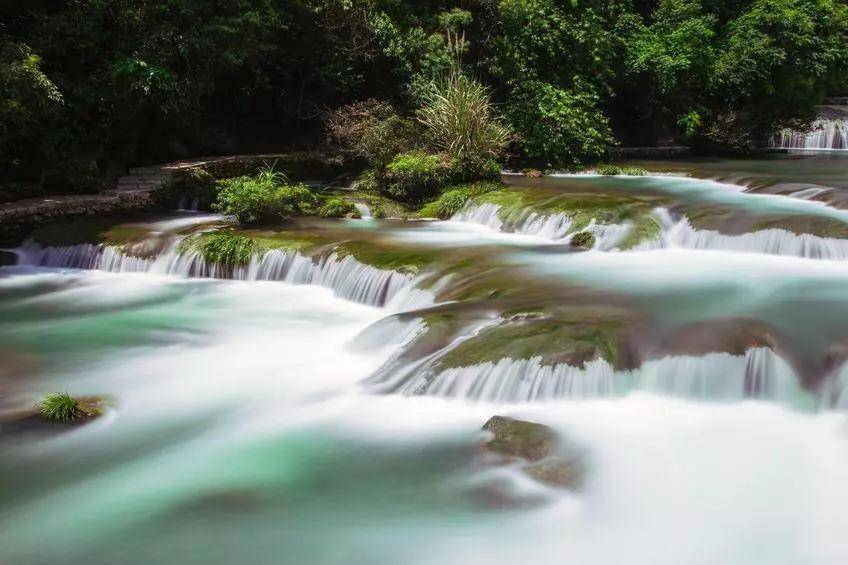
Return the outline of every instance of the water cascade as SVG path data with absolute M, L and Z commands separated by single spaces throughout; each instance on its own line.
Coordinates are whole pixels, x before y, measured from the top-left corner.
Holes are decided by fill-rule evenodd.
M 566 364 L 545 364 L 540 356 L 521 360 L 507 359 L 470 366 L 445 369 L 436 374 L 420 369 L 406 375 L 405 381 L 394 380 L 396 393 L 431 395 L 477 401 L 505 403 L 550 401 L 554 400 L 616 397 L 639 391 L 703 400 L 740 400 L 748 398 L 765 399 L 788 403 L 805 396 L 793 371 L 785 361 L 768 348 L 751 348 L 743 355 L 713 353 L 702 356 L 670 356 L 647 361 L 638 369 L 630 371 L 617 371 L 605 360 L 599 359 L 586 363 L 584 367 L 576 367 Z
M 783 149 L 831 151 L 832 150 L 848 150 L 848 119 L 842 118 L 828 118 L 822 117 L 815 121 L 810 131 L 799 131 L 788 129 L 782 129 L 770 142 L 771 147 Z
M 809 234 L 798 234 L 782 229 L 768 229 L 737 235 L 726 235 L 714 230 L 700 230 L 693 228 L 685 217 L 676 223 L 665 210 L 659 209 L 654 213 L 663 226 L 663 235 L 659 245 L 666 247 L 679 247 L 691 249 L 701 249 L 722 250 L 790 256 L 826 260 L 848 260 L 848 240 L 821 237 Z
M 198 251 L 179 252 L 178 240 L 173 240 L 163 254 L 150 258 L 136 257 L 123 253 L 120 248 L 104 245 L 84 244 L 65 247 L 43 247 L 33 244 L 26 244 L 16 251 L 20 265 L 60 268 L 69 268 L 128 273 L 145 272 L 178 276 L 253 281 L 280 281 L 292 284 L 311 284 L 331 288 L 339 297 L 374 306 L 385 306 L 401 294 L 420 294 L 413 291 L 411 277 L 395 271 L 379 269 L 362 263 L 350 256 L 331 255 L 319 257 L 308 257 L 293 251 L 273 250 L 261 255 L 254 255 L 249 264 L 242 267 L 232 267 L 207 262 Z
M 499 205 L 491 203 L 481 204 L 470 202 L 451 218 L 451 222 L 463 222 L 480 224 L 493 230 L 536 237 L 557 242 L 567 243 L 574 234 L 581 231 L 591 232 L 596 238 L 594 249 L 603 250 L 612 250 L 625 238 L 632 228 L 632 224 L 597 224 L 593 221 L 581 229 L 576 229 L 572 218 L 565 213 L 543 214 L 527 209 L 516 209 L 504 214 L 504 209 Z
M 354 203 L 355 208 L 359 212 L 361 219 L 373 219 L 372 213 L 370 207 L 365 204 L 356 202 L 358 203 Z

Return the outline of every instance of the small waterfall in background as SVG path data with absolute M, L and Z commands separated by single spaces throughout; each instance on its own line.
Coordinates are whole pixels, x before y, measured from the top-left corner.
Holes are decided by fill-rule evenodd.
M 813 124 L 809 131 L 797 131 L 789 129 L 780 130 L 769 143 L 771 147 L 783 149 L 812 150 L 826 151 L 841 150 L 848 150 L 848 106 L 824 106 L 819 108 L 820 116 Z
M 184 277 L 212 278 L 251 281 L 278 281 L 294 284 L 307 284 L 323 286 L 331 289 L 340 297 L 361 303 L 381 307 L 393 303 L 425 305 L 432 302 L 432 297 L 425 291 L 414 289 L 412 278 L 396 271 L 379 269 L 359 262 L 351 256 L 340 257 L 336 254 L 320 257 L 308 257 L 293 251 L 272 250 L 260 256 L 256 254 L 248 265 L 241 267 L 231 267 L 207 262 L 197 251 L 178 252 L 180 239 L 173 239 L 164 253 L 152 258 L 136 257 L 125 254 L 118 248 L 104 245 L 84 244 L 66 247 L 43 247 L 33 244 L 24 245 L 16 252 L 21 265 L 106 271 L 124 273 L 148 273 L 174 275 Z
M 632 392 L 642 391 L 684 398 L 719 401 L 758 399 L 790 403 L 806 400 L 809 394 L 803 390 L 793 369 L 769 348 L 751 348 L 743 355 L 712 353 L 702 356 L 670 356 L 644 362 L 640 368 L 628 371 L 617 371 L 604 359 L 589 361 L 582 368 L 564 364 L 546 364 L 541 357 L 518 360 L 508 358 L 470 366 L 445 369 L 435 374 L 418 363 L 413 371 L 403 370 L 394 378 L 385 376 L 375 391 L 414 395 L 420 394 L 486 402 L 509 403 L 540 402 L 558 400 L 620 397 Z
M 365 204 L 357 202 L 353 204 L 360 215 L 361 219 L 373 219 L 372 213 L 370 207 Z

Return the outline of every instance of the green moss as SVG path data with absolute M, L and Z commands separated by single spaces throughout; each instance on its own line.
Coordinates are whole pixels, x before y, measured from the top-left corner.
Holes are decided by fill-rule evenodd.
M 487 330 L 454 348 L 440 360 L 441 369 L 468 366 L 486 362 L 496 362 L 503 358 L 526 359 L 541 355 L 547 363 L 567 363 L 573 366 L 581 367 L 587 362 L 601 357 L 616 367 L 619 362 L 617 339 L 625 321 L 612 317 L 594 316 L 588 309 L 575 312 L 576 316 L 563 318 L 538 318 L 504 324 Z
M 341 256 L 353 256 L 356 260 L 379 269 L 392 270 L 413 275 L 419 273 L 424 267 L 437 259 L 439 253 L 434 250 L 427 250 L 403 248 L 388 248 L 361 241 L 353 241 L 341 244 L 335 250 Z
M 579 232 L 572 237 L 570 243 L 572 247 L 592 248 L 596 242 L 595 237 L 592 233 L 588 232 Z
M 450 187 L 443 192 L 437 199 L 424 205 L 418 212 L 419 217 L 430 218 L 448 219 L 457 213 L 471 198 L 492 192 L 504 189 L 505 185 L 498 182 L 490 182 L 482 181 L 462 185 L 458 185 Z
M 619 245 L 620 250 L 629 250 L 644 242 L 655 241 L 661 237 L 662 231 L 662 226 L 653 217 L 644 217 L 638 219 L 634 222 L 631 230 L 625 239 Z
M 269 250 L 273 249 L 288 250 L 302 252 L 316 248 L 320 246 L 329 244 L 331 240 L 324 236 L 308 232 L 298 231 L 274 231 L 252 230 L 244 230 L 237 233 L 250 238 L 260 247 Z
M 38 243 L 48 246 L 68 246 L 85 243 L 105 243 L 116 245 L 133 242 L 141 239 L 150 232 L 141 226 L 126 224 L 127 218 L 113 218 L 83 218 L 53 222 L 42 227 L 33 233 L 32 239 Z

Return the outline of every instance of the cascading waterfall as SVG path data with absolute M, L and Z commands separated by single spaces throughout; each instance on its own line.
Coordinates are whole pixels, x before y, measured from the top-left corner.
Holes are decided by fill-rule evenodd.
M 810 234 L 798 234 L 782 229 L 768 229 L 737 235 L 727 235 L 711 230 L 700 230 L 693 228 L 685 217 L 676 223 L 665 210 L 659 209 L 654 213 L 663 227 L 662 239 L 656 245 L 648 243 L 647 247 L 679 247 L 693 249 L 708 249 L 780 255 L 826 260 L 848 260 L 848 240 L 821 237 Z
M 475 223 L 497 231 L 537 237 L 557 242 L 567 243 L 576 232 L 583 231 L 591 232 L 595 237 L 596 242 L 594 248 L 600 250 L 612 250 L 625 238 L 632 228 L 631 223 L 615 224 L 597 224 L 593 221 L 583 229 L 575 229 L 573 219 L 565 213 L 543 214 L 526 208 L 513 210 L 503 217 L 503 208 L 499 205 L 491 203 L 479 204 L 470 201 L 449 221 Z
M 417 296 L 407 298 L 419 304 L 424 299 L 412 291 L 412 278 L 396 271 L 379 269 L 359 262 L 351 256 L 342 257 L 336 254 L 314 258 L 305 256 L 293 251 L 272 250 L 262 255 L 255 255 L 247 266 L 233 267 L 207 262 L 199 252 L 191 250 L 180 254 L 178 240 L 174 238 L 165 252 L 154 258 L 135 257 L 123 253 L 120 248 L 104 245 L 84 244 L 66 247 L 42 247 L 29 243 L 17 250 L 18 264 L 25 265 L 60 268 L 70 268 L 130 273 L 146 272 L 191 277 L 227 279 L 250 281 L 278 281 L 294 284 L 311 284 L 331 288 L 339 297 L 374 306 L 385 306 L 401 294 Z
M 630 392 L 642 391 L 680 397 L 707 400 L 740 400 L 749 398 L 793 402 L 806 396 L 793 371 L 785 361 L 768 348 L 751 348 L 743 355 L 732 355 L 728 353 L 713 353 L 702 356 L 670 356 L 645 362 L 640 368 L 630 371 L 617 371 L 605 360 L 599 359 L 586 363 L 582 368 L 564 364 L 545 364 L 541 357 L 517 360 L 507 358 L 471 366 L 446 369 L 434 375 L 421 370 L 405 375 L 405 380 L 392 379 L 394 390 L 381 390 L 403 394 L 420 394 L 487 402 L 508 403 L 537 402 L 567 399 L 602 398 L 622 396 Z
M 848 150 L 848 120 L 833 118 L 821 118 L 814 122 L 812 129 L 807 132 L 797 131 L 789 129 L 781 130 L 771 141 L 771 147 L 783 149 L 818 150 Z
M 718 250 L 798 257 L 825 260 L 848 260 L 848 240 L 821 237 L 810 234 L 798 234 L 782 229 L 773 228 L 737 235 L 728 235 L 712 230 L 696 230 L 685 217 L 676 221 L 665 208 L 657 208 L 653 214 L 663 229 L 660 239 L 642 242 L 632 249 L 641 250 L 677 247 L 691 249 Z M 451 221 L 473 222 L 501 231 L 541 237 L 566 244 L 572 236 L 573 223 L 571 218 L 561 213 L 546 215 L 524 210 L 513 212 L 502 221 L 500 215 L 501 207 L 495 204 L 480 204 L 469 203 Z M 592 232 L 596 239 L 593 249 L 603 251 L 613 250 L 626 238 L 632 228 L 632 224 L 628 222 L 620 224 L 597 224 L 593 222 L 583 230 Z
M 372 213 L 370 207 L 365 204 L 361 203 L 353 203 L 356 209 L 360 215 L 361 219 L 373 219 Z

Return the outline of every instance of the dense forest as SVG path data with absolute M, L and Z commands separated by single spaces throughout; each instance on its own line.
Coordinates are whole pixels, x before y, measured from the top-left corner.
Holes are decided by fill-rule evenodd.
M 460 74 L 485 89 L 509 133 L 509 151 L 514 159 L 562 168 L 599 159 L 607 146 L 683 143 L 709 151 L 742 150 L 762 144 L 777 127 L 809 123 L 816 103 L 848 91 L 848 4 L 843 0 L 163 0 L 151 3 L 132 0 L 6 0 L 0 4 L 0 167 L 4 178 L 35 178 L 51 166 L 81 158 L 103 169 L 188 156 L 317 146 L 325 142 L 327 115 L 345 105 L 368 101 L 407 116 L 414 115 L 431 82 L 459 69 Z

